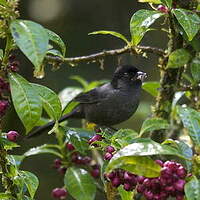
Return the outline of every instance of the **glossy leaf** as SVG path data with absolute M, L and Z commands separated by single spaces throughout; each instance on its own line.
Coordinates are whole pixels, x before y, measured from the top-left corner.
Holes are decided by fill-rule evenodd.
M 20 171 L 20 176 L 22 176 L 24 180 L 24 182 L 26 186 L 31 197 L 32 198 L 33 198 L 39 185 L 39 181 L 37 177 L 32 173 L 27 171 Z
M 127 191 L 123 189 L 122 184 L 119 188 L 118 186 L 118 191 L 121 198 L 121 200 L 133 200 L 133 198 L 134 192 L 132 191 Z
M 200 82 L 200 56 L 197 56 L 192 60 L 191 65 L 190 67 L 192 76 L 195 81 L 196 82 Z
M 62 112 L 62 108 L 61 103 L 56 93 L 50 89 L 44 86 L 37 84 L 32 84 L 32 85 L 37 92 L 42 102 L 43 106 L 45 110 L 48 114 L 49 116 L 55 120 L 58 120 L 61 116 Z
M 126 38 L 126 37 L 121 34 L 117 32 L 111 31 L 107 31 L 101 30 L 103 31 L 97 31 L 89 33 L 89 35 L 94 35 L 98 34 L 111 35 L 121 39 L 126 43 L 129 44 L 129 42 Z
M 96 186 L 93 179 L 88 172 L 84 169 L 72 167 L 69 167 L 65 175 L 64 181 L 65 185 L 67 188 L 67 190 L 74 199 L 79 200 L 93 200 L 95 199 L 96 191 Z
M 200 112 L 198 112 L 195 110 L 191 108 L 188 108 L 178 107 L 178 113 L 182 121 L 185 128 L 188 129 L 189 133 L 189 135 L 194 143 L 195 144 L 198 146 L 200 146 Z
M 42 103 L 36 91 L 27 80 L 26 81 L 23 77 L 16 73 L 9 73 L 9 84 L 10 82 L 12 100 L 16 111 L 18 115 L 25 127 L 26 128 L 26 132 L 29 132 L 35 125 L 40 118 L 42 113 Z
M 88 140 L 90 138 L 94 135 L 95 135 L 95 132 L 93 131 L 82 128 L 71 128 L 67 130 L 66 135 L 72 135 L 81 136 L 79 137 L 84 138 Z
M 130 22 L 130 30 L 132 39 L 132 43 L 133 45 L 137 45 L 141 40 L 145 34 L 146 32 L 150 30 L 149 28 L 155 21 L 157 19 L 163 15 L 164 14 L 157 11 L 146 10 L 142 9 L 133 14 L 133 15 Z
M 160 83 L 159 82 L 155 82 L 151 81 L 149 82 L 145 82 L 142 84 L 142 88 L 147 92 L 151 94 L 152 96 L 156 97 L 158 94 L 158 90 L 160 87 Z
M 52 31 L 47 29 L 46 30 L 47 32 L 49 37 L 49 41 L 50 40 L 52 41 L 59 46 L 62 52 L 62 55 L 65 56 L 66 52 L 66 48 L 65 44 L 59 35 L 58 35 Z
M 17 155 L 8 155 L 7 158 L 11 164 L 17 168 L 21 167 L 20 166 L 20 165 L 25 157 L 22 155 L 23 156 L 19 155 L 21 156 Z
M 113 136 L 111 138 L 112 145 L 119 147 L 119 148 L 127 146 L 127 145 L 132 143 L 134 139 L 134 138 L 138 137 L 138 133 L 136 131 L 129 129 L 120 129 L 119 131 L 115 132 Z
M 145 3 L 150 3 L 157 4 L 161 4 L 161 1 L 159 0 L 138 0 L 138 2 Z
M 160 0 L 163 4 L 169 8 L 173 7 L 172 6 L 172 0 Z
M 187 64 L 191 57 L 190 53 L 187 50 L 183 49 L 178 49 L 174 51 L 169 55 L 169 58 L 167 66 L 169 68 L 176 68 L 184 66 L 186 64 Z
M 0 138 L 0 145 L 2 145 L 5 150 L 12 150 L 13 148 L 20 147 L 19 145 L 13 142 L 12 142 L 5 138 L 1 137 Z
M 55 49 L 51 49 L 47 51 L 47 55 L 48 54 L 59 57 L 63 59 L 63 56 L 61 52 Z
M 160 175 L 161 167 L 157 164 L 151 158 L 143 156 L 119 156 L 121 157 L 111 159 L 106 169 L 106 172 L 110 172 L 114 170 L 114 169 L 118 169 L 118 168 L 126 170 L 134 174 L 143 176 L 148 177 L 157 177 Z
M 200 198 L 200 181 L 196 178 L 198 177 L 193 176 L 191 180 L 185 184 L 184 191 L 185 189 L 185 195 L 187 198 L 187 200 L 199 200 Z
M 0 60 L 2 60 L 4 55 L 3 56 L 4 53 L 2 49 L 0 49 Z
M 183 9 L 173 9 L 172 11 L 176 17 L 178 21 L 186 33 L 188 37 L 188 40 L 191 41 L 197 33 L 199 31 L 200 27 L 200 17 L 195 13 L 191 11 Z
M 13 196 L 11 194 L 1 193 L 0 194 L 0 199 L 3 200 L 9 200 L 13 199 Z
M 48 44 L 49 38 L 47 32 L 41 25 L 31 21 L 25 20 L 15 20 L 11 22 L 10 29 L 15 42 L 20 49 L 27 57 L 33 64 L 35 66 L 34 75 L 35 77 L 39 77 L 43 75 L 41 70 L 41 66 L 43 62 L 45 56 L 48 49 Z
M 150 132 L 155 130 L 168 129 L 169 127 L 169 125 L 167 121 L 163 119 L 159 118 L 149 118 L 151 119 L 146 119 L 143 123 L 141 128 L 140 135 L 142 135 L 146 132 Z
M 53 145 L 45 144 L 44 145 L 36 147 L 30 149 L 26 152 L 24 154 L 25 157 L 27 157 L 40 154 L 52 154 L 57 156 L 61 158 L 64 157 L 59 153 L 58 148 L 60 148 L 56 145 Z

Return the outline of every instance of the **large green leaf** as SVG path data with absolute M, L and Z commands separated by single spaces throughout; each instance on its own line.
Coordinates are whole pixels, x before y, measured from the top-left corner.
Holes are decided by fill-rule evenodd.
M 4 193 L 0 193 L 0 199 L 3 200 L 9 200 L 13 199 L 13 196 L 12 195 L 7 193 L 8 194 Z
M 197 56 L 192 60 L 190 68 L 191 69 L 191 73 L 193 77 L 193 80 L 194 78 L 195 82 L 199 82 L 200 80 L 200 56 Z
M 163 15 L 163 13 L 156 11 L 146 10 L 142 9 L 133 14 L 133 15 L 130 21 L 130 30 L 132 39 L 132 43 L 133 45 L 137 45 L 141 40 L 146 32 L 150 30 L 149 28 L 155 21 L 157 19 Z
M 37 177 L 32 173 L 27 171 L 19 171 L 19 174 L 22 178 L 23 176 L 24 182 L 25 184 L 31 197 L 32 198 L 33 198 L 37 189 L 39 185 L 39 181 Z
M 142 84 L 142 88 L 147 92 L 151 94 L 152 96 L 156 97 L 158 94 L 158 90 L 160 87 L 160 83 L 158 82 L 152 81 L 148 81 L 150 82 L 145 82 Z
M 196 178 L 198 177 L 193 176 L 191 180 L 185 184 L 184 191 L 185 189 L 185 195 L 187 198 L 187 200 L 199 200 L 200 198 L 200 181 Z
M 65 175 L 64 181 L 65 185 L 66 186 L 68 191 L 73 198 L 77 200 L 93 200 L 95 199 L 96 191 L 96 186 L 93 179 L 88 172 L 84 169 L 72 167 L 69 167 Z
M 108 35 L 106 34 L 114 36 L 121 39 L 126 43 L 129 44 L 129 42 L 126 38 L 126 37 L 121 34 L 117 32 L 111 31 L 107 31 L 101 30 L 103 31 L 97 31 L 89 33 L 89 35 L 100 34 Z
M 119 188 L 118 186 L 118 191 L 120 195 L 121 199 L 122 200 L 133 200 L 133 198 L 134 192 L 132 191 L 127 191 L 123 189 L 122 184 Z
M 62 52 L 63 56 L 65 56 L 66 52 L 66 48 L 65 44 L 61 38 L 59 38 L 61 37 L 52 31 L 47 29 L 46 30 L 49 36 L 49 40 L 53 41 L 53 42 L 59 46 Z
M 52 154 L 57 156 L 61 158 L 64 157 L 60 154 L 59 150 L 59 146 L 55 145 L 51 144 L 53 145 L 48 144 L 44 144 L 44 145 L 36 147 L 30 149 L 26 152 L 24 154 L 25 157 L 27 157 L 40 154 Z
M 164 5 L 170 8 L 171 8 L 172 4 L 172 0 L 160 0 Z
M 150 119 L 146 119 L 143 123 L 140 131 L 140 136 L 144 134 L 146 132 L 150 132 L 155 130 L 168 129 L 169 127 L 169 125 L 167 121 L 163 119 L 159 118 L 148 118 Z
M 61 103 L 56 93 L 50 89 L 44 86 L 37 84 L 32 84 L 32 85 L 38 93 L 43 104 L 43 106 L 45 110 L 48 114 L 49 116 L 55 120 L 58 120 L 61 116 L 62 112 L 62 108 Z
M 188 108 L 178 107 L 178 113 L 183 123 L 184 127 L 188 129 L 189 133 L 189 135 L 194 143 L 195 144 L 198 146 L 200 146 L 200 112 L 198 112 L 195 110 L 191 108 Z
M 23 77 L 16 73 L 9 73 L 9 84 L 10 82 L 12 100 L 16 111 L 19 117 L 23 123 L 26 129 L 26 132 L 29 132 L 35 125 L 40 118 L 42 113 L 42 103 L 36 91 L 27 80 L 26 81 Z
M 191 57 L 190 53 L 187 50 L 183 49 L 178 49 L 174 51 L 169 55 L 169 58 L 167 66 L 169 68 L 176 68 L 184 66 L 186 64 L 187 64 Z
M 157 177 L 160 175 L 161 167 L 157 164 L 151 158 L 143 156 L 122 156 L 121 154 L 121 156 L 116 159 L 117 158 L 115 158 L 111 160 L 106 168 L 106 171 L 107 173 L 119 168 L 122 169 L 126 170 L 134 174 L 143 176 L 148 177 Z
M 188 40 L 191 41 L 197 33 L 199 31 L 200 27 L 200 17 L 195 13 L 191 11 L 183 9 L 173 9 L 172 11 L 176 17 L 181 26 L 182 26 L 188 37 Z
M 46 30 L 41 25 L 31 21 L 25 20 L 15 20 L 11 22 L 10 29 L 15 42 L 20 49 L 28 58 L 33 64 L 35 67 L 34 74 L 37 78 L 43 76 L 43 71 L 41 68 L 44 58 L 48 49 L 48 45 L 49 37 Z

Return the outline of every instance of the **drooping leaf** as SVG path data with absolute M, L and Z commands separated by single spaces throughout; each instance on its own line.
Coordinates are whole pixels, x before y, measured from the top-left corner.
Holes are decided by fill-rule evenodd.
M 127 146 L 127 145 L 132 143 L 133 140 L 137 137 L 138 137 L 138 133 L 136 131 L 129 129 L 120 129 L 119 131 L 115 132 L 113 136 L 111 138 L 111 142 L 113 146 L 116 146 L 120 148 Z
M 138 2 L 145 3 L 150 3 L 157 4 L 161 4 L 161 1 L 159 0 L 138 0 Z
M 167 66 L 169 68 L 176 68 L 184 66 L 186 64 L 187 64 L 191 57 L 190 53 L 187 50 L 183 49 L 178 49 L 174 51 L 169 55 L 169 58 Z
M 62 55 L 65 56 L 66 52 L 66 48 L 65 44 L 59 35 L 58 35 L 52 31 L 47 29 L 46 30 L 47 32 L 49 37 L 49 41 L 50 40 L 52 41 L 59 46 L 62 52 Z
M 185 107 L 187 108 L 180 107 L 179 105 L 178 109 L 178 113 L 182 121 L 185 128 L 188 129 L 189 133 L 189 135 L 194 143 L 195 144 L 198 146 L 200 146 L 200 112 L 198 112 L 195 110 L 191 108 Z
M 200 80 L 200 56 L 197 56 L 192 60 L 190 68 L 191 69 L 191 73 L 193 77 L 193 80 L 194 78 L 195 82 L 199 82 Z
M 47 153 L 48 154 L 52 154 L 57 156 L 61 158 L 63 157 L 58 150 L 59 148 L 59 146 L 55 145 L 51 144 L 53 145 L 48 144 L 44 144 L 44 145 L 36 147 L 30 149 L 26 152 L 24 154 L 25 157 L 36 155 L 41 154 Z
M 140 135 L 142 135 L 146 132 L 150 132 L 155 130 L 168 129 L 169 127 L 169 125 L 167 121 L 163 119 L 159 118 L 149 118 L 151 119 L 146 119 L 143 123 L 140 131 Z
M 111 159 L 106 169 L 106 172 L 110 172 L 114 170 L 114 169 L 118 169 L 118 168 L 126 170 L 137 175 L 139 175 L 147 177 L 157 177 L 160 175 L 161 167 L 157 164 L 150 158 L 146 156 L 125 156 L 121 155 L 120 157 Z M 118 152 L 117 153 L 118 155 Z
M 77 200 L 93 200 L 95 199 L 96 191 L 96 186 L 93 179 L 88 172 L 84 169 L 72 167 L 70 167 L 67 171 L 65 175 L 64 181 L 65 185 L 66 186 L 68 191 L 73 198 Z
M 163 4 L 169 8 L 173 7 L 172 6 L 172 0 L 160 0 Z
M 179 8 L 180 9 L 173 9 L 172 11 L 176 17 L 178 21 L 186 33 L 188 37 L 188 40 L 191 41 L 197 33 L 199 31 L 200 27 L 200 17 L 195 13 L 189 10 L 187 10 Z
M 152 96 L 156 97 L 158 94 L 158 90 L 160 87 L 160 83 L 158 82 L 148 81 L 150 82 L 145 82 L 142 84 L 142 88 L 147 92 L 151 94 Z
M 129 44 L 129 42 L 126 38 L 126 37 L 121 34 L 117 32 L 111 31 L 107 31 L 101 30 L 103 31 L 97 31 L 89 33 L 89 35 L 104 34 L 105 35 L 109 34 L 107 35 L 111 35 L 121 39 L 127 44 Z
M 15 20 L 11 22 L 10 29 L 15 42 L 20 49 L 27 57 L 33 64 L 35 66 L 34 75 L 35 77 L 39 77 L 43 75 L 41 69 L 42 64 L 45 56 L 48 49 L 48 45 L 49 37 L 46 30 L 41 25 L 31 21 L 25 20 Z
M 36 91 L 31 85 L 28 81 L 18 74 L 16 73 L 9 73 L 9 84 L 10 82 L 12 100 L 16 111 L 19 117 L 24 125 L 26 129 L 26 133 L 30 131 L 35 125 L 40 118 L 42 113 L 42 103 Z
M 22 176 L 24 180 L 24 182 L 26 186 L 31 197 L 32 198 L 33 198 L 39 185 L 39 181 L 37 177 L 32 173 L 27 171 L 20 171 L 20 176 Z
M 133 198 L 134 192 L 132 191 L 127 191 L 123 189 L 122 184 L 119 188 L 118 186 L 118 191 L 120 195 L 121 199 L 122 200 L 133 200 Z
M 185 195 L 187 198 L 187 200 L 199 200 L 200 198 L 200 181 L 196 178 L 198 177 L 193 176 L 191 180 L 185 184 L 184 191 L 185 191 Z
M 141 40 L 145 34 L 146 32 L 150 30 L 149 28 L 155 21 L 157 19 L 163 15 L 163 13 L 156 11 L 146 10 L 142 9 L 133 14 L 133 15 L 130 21 L 130 31 L 132 39 L 132 43 L 133 45 L 137 45 Z
M 38 94 L 42 102 L 43 106 L 45 110 L 48 114 L 49 116 L 55 120 L 58 120 L 61 116 L 62 112 L 62 108 L 61 103 L 56 93 L 50 89 L 44 86 L 37 84 L 32 84 L 33 88 L 34 87 Z
M 63 56 L 60 51 L 59 51 L 55 49 L 51 49 L 47 51 L 47 55 L 48 54 L 59 57 L 63 59 Z

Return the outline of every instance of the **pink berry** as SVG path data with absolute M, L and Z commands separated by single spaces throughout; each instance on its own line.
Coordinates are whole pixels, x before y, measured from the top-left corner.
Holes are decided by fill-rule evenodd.
M 129 191 L 131 191 L 133 188 L 131 184 L 129 183 L 124 183 L 124 187 L 123 185 L 124 190 Z
M 106 152 L 111 153 L 113 153 L 115 150 L 113 146 L 107 146 L 106 148 Z
M 169 11 L 167 7 L 162 5 L 159 5 L 157 8 L 157 10 L 163 13 L 168 13 L 168 11 Z
M 183 167 L 181 166 L 177 169 L 176 174 L 181 178 L 185 178 L 187 174 L 186 171 L 187 170 Z
M 112 179 L 111 182 L 113 187 L 118 187 L 121 183 L 120 178 L 118 177 L 116 177 Z
M 91 144 L 96 141 L 101 141 L 103 139 L 101 135 L 97 134 L 93 136 L 88 142 L 90 144 Z
M 6 135 L 8 140 L 14 142 L 16 142 L 18 137 L 19 137 L 19 136 L 18 132 L 14 131 L 9 131 Z
M 137 176 L 137 182 L 140 184 L 142 184 L 145 178 L 146 177 L 141 176 Z
M 114 178 L 115 178 L 116 174 L 116 172 L 112 172 L 108 174 L 107 177 L 108 178 L 111 180 Z
M 156 163 L 162 167 L 163 167 L 163 161 L 159 160 L 155 160 Z
M 185 180 L 179 179 L 178 181 L 174 183 L 174 185 L 175 189 L 182 192 L 183 191 L 184 191 Z
M 63 188 L 56 188 L 52 190 L 52 197 L 54 198 L 61 199 L 65 199 L 67 195 L 67 191 Z
M 147 190 L 145 192 L 144 190 L 144 195 L 148 200 L 153 199 L 154 196 L 152 192 Z
M 112 153 L 107 152 L 104 156 L 104 160 L 109 160 L 113 157 Z

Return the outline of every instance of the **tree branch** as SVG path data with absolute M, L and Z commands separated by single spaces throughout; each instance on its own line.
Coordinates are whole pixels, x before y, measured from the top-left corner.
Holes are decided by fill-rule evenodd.
M 176 89 L 179 91 L 199 91 L 200 89 L 200 85 L 193 86 L 191 85 L 184 85 Z
M 115 56 L 120 55 L 126 53 L 138 54 L 149 53 L 153 53 L 159 56 L 164 56 L 165 54 L 164 50 L 163 50 L 159 48 L 147 46 L 138 46 L 134 47 L 126 46 L 124 47 L 119 49 L 109 50 L 102 51 L 97 53 L 85 56 L 76 57 L 68 58 L 62 58 L 57 56 L 47 55 L 46 58 L 48 61 L 55 62 L 63 63 L 76 64 L 80 62 L 88 62 L 97 61 L 104 58 L 104 57 L 111 56 Z

